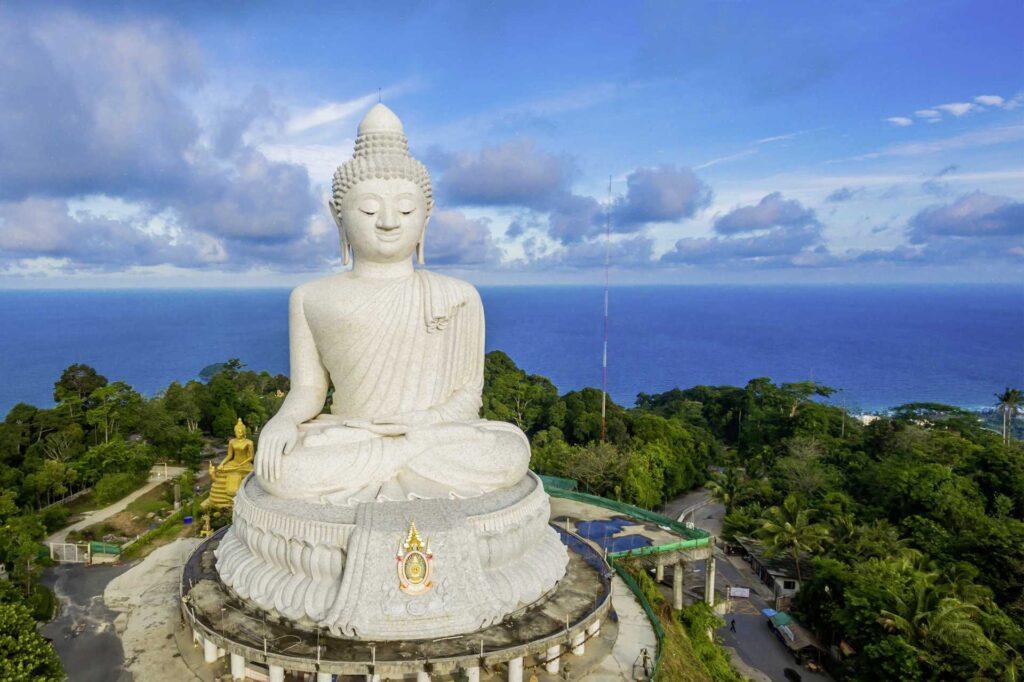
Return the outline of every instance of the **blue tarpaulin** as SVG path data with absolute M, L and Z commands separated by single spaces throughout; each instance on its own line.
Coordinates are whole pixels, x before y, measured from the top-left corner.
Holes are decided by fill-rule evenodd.
M 576 524 L 577 533 L 581 536 L 596 543 L 609 552 L 618 552 L 652 546 L 651 539 L 641 535 L 618 535 L 628 526 L 634 526 L 638 525 L 636 521 L 624 516 L 615 516 L 610 519 L 604 520 L 583 521 Z
M 649 538 L 639 535 L 627 535 L 598 540 L 598 542 L 610 552 L 618 552 L 636 549 L 651 546 L 652 542 Z
M 600 543 L 603 539 L 611 537 L 622 531 L 623 528 L 629 525 L 636 525 L 636 522 L 623 516 L 616 516 L 611 519 L 605 520 L 582 521 L 576 524 L 577 533 L 586 538 Z

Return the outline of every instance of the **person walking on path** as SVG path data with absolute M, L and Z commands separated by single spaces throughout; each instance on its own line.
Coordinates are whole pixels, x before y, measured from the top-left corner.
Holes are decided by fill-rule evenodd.
M 730 632 L 735 633 L 736 633 L 736 620 L 732 618 L 730 625 Z

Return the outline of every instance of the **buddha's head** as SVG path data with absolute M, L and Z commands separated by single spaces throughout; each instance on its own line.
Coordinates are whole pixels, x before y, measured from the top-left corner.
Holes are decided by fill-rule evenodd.
M 429 174 L 423 164 L 409 155 L 408 144 L 401 121 L 391 110 L 381 104 L 376 104 L 359 125 L 353 158 L 338 168 L 334 176 L 329 208 L 339 230 L 344 264 L 349 264 L 349 248 L 355 258 L 380 263 L 396 262 L 410 258 L 415 251 L 419 262 L 423 263 L 423 240 L 433 203 Z
M 239 417 L 234 427 L 234 434 L 237 439 L 241 439 L 245 438 L 246 434 L 246 427 L 243 422 Z

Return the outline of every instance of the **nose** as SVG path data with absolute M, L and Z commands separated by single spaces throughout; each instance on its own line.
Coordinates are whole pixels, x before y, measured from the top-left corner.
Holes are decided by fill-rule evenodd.
M 400 222 L 398 216 L 398 210 L 388 202 L 384 202 L 385 204 L 379 212 L 376 227 L 383 230 L 392 230 L 400 227 Z

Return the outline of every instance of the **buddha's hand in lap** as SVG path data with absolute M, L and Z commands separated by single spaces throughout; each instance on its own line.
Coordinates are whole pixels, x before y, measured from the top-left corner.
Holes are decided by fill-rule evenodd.
M 264 427 L 260 435 L 256 455 L 256 475 L 270 481 L 277 480 L 281 476 L 282 460 L 284 455 L 290 453 L 298 441 L 298 427 L 294 422 L 278 416 L 271 419 Z
M 434 410 L 428 409 L 395 414 L 385 417 L 380 417 L 369 420 L 348 420 L 344 422 L 345 426 L 362 429 L 381 436 L 404 436 L 418 429 L 436 424 L 441 421 L 440 415 Z

